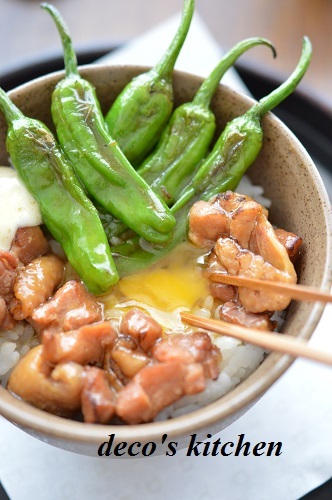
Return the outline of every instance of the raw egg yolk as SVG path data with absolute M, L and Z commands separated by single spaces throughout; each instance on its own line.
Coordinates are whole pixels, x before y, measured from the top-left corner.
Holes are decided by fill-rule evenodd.
M 201 273 L 191 266 L 178 268 L 177 267 L 168 269 L 155 269 L 148 272 L 140 273 L 125 277 L 119 281 L 118 286 L 121 293 L 130 299 L 138 301 L 161 310 L 169 312 L 180 307 L 192 308 L 199 299 L 204 299 L 208 294 L 208 283 L 206 279 L 202 277 Z

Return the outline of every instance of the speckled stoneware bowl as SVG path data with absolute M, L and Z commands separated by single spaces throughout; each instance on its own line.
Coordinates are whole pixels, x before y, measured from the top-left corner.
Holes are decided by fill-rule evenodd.
M 60 448 L 82 454 L 96 456 L 99 445 L 108 440 L 111 433 L 116 435 L 114 443 L 122 441 L 146 443 L 153 440 L 160 446 L 153 455 L 166 451 L 161 445 L 161 437 L 166 433 L 169 440 L 179 441 L 178 449 L 188 443 L 188 438 L 193 432 L 204 439 L 208 432 L 212 434 L 222 430 L 244 414 L 290 366 L 293 360 L 290 356 L 270 353 L 253 374 L 225 396 L 199 410 L 167 421 L 134 426 L 114 426 L 92 425 L 68 420 L 48 414 L 16 399 L 4 389 L 0 387 L 0 413 L 11 422 L 35 437 Z M 266 196 L 272 200 L 271 219 L 275 223 L 302 236 L 304 241 L 303 254 L 297 268 L 300 283 L 328 290 L 331 284 L 331 229 L 330 206 L 326 192 L 316 168 L 305 150 L 291 132 L 274 115 L 270 114 L 263 119 L 265 137 L 263 150 L 249 172 L 251 179 L 264 187 Z M 25 114 L 38 118 L 51 126 L 50 110 L 51 92 L 63 73 L 55 73 L 26 84 L 11 92 L 10 96 Z M 95 85 L 102 107 L 106 111 L 117 94 L 131 78 L 146 68 L 135 67 L 116 67 L 100 65 L 81 68 L 81 73 Z M 283 331 L 291 335 L 307 339 L 311 336 L 322 314 L 323 305 L 319 303 L 304 303 L 292 303 L 287 313 Z M 229 120 L 245 111 L 251 104 L 252 100 L 220 85 L 213 101 L 213 108 L 217 117 L 219 130 Z M 191 99 L 201 82 L 199 77 L 177 72 L 174 75 L 175 105 Z M 7 155 L 5 147 L 5 125 L 2 114 L 0 120 L 0 164 L 7 164 Z

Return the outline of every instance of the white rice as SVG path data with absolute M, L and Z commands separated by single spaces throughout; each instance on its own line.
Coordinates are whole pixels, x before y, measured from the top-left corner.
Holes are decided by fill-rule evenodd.
M 33 328 L 27 324 L 18 323 L 12 330 L 6 331 L 0 331 L 0 379 L 1 385 L 5 386 L 11 371 L 21 358 L 32 348 L 39 344 L 39 341 Z
M 255 201 L 263 206 L 267 209 L 271 207 L 271 200 L 264 196 L 264 191 L 262 187 L 258 185 L 253 185 L 248 176 L 243 176 L 237 188 L 236 187 L 236 192 L 240 194 L 245 195 L 252 197 Z

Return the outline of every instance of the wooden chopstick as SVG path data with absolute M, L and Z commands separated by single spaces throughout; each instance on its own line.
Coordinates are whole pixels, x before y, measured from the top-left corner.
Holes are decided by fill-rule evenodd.
M 265 349 L 291 355 L 293 357 L 301 357 L 325 364 L 332 365 L 332 354 L 324 351 L 318 350 L 309 346 L 307 340 L 296 338 L 286 334 L 281 334 L 270 332 L 265 332 L 258 330 L 244 327 L 225 322 L 220 320 L 204 318 L 185 312 L 181 312 L 181 316 L 182 320 L 193 326 L 201 327 L 207 330 L 238 339 L 261 347 Z
M 237 276 L 233 276 L 222 273 L 215 273 L 210 275 L 210 279 L 213 281 L 236 286 L 242 286 L 265 290 L 282 294 L 287 296 L 295 300 L 313 301 L 330 302 L 332 303 L 332 295 L 327 292 L 322 291 L 314 287 L 296 284 L 293 284 L 263 280 Z

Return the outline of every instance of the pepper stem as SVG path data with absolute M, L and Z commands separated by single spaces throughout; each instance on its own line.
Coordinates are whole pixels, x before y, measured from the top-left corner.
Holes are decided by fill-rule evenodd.
M 219 83 L 224 74 L 236 61 L 244 52 L 253 47 L 259 45 L 265 45 L 271 48 L 274 57 L 276 57 L 276 52 L 274 47 L 271 42 L 263 38 L 252 37 L 244 40 L 238 43 L 226 53 L 219 63 L 201 85 L 194 98 L 193 103 L 199 105 L 206 107 L 208 107 Z
M 302 53 L 298 64 L 293 72 L 285 82 L 283 83 L 276 89 L 268 95 L 264 97 L 256 104 L 251 108 L 251 112 L 256 116 L 261 117 L 269 111 L 276 107 L 278 105 L 292 93 L 300 82 L 306 72 L 312 57 L 312 46 L 309 38 L 305 36 L 302 41 Z
M 66 76 L 74 75 L 78 75 L 77 63 L 77 59 L 72 43 L 68 28 L 60 13 L 54 6 L 47 3 L 42 3 L 41 6 L 44 10 L 48 11 L 52 17 L 55 23 L 60 34 L 63 48 Z
M 5 91 L 1 88 L 0 89 L 0 108 L 4 115 L 7 123 L 9 124 L 13 122 L 15 120 L 23 118 L 23 114 L 17 107 L 10 99 Z
M 185 0 L 180 25 L 169 47 L 160 60 L 155 66 L 153 71 L 157 73 L 161 76 L 168 76 L 172 71 L 175 65 L 177 58 L 185 40 L 189 29 L 194 12 L 195 0 Z

